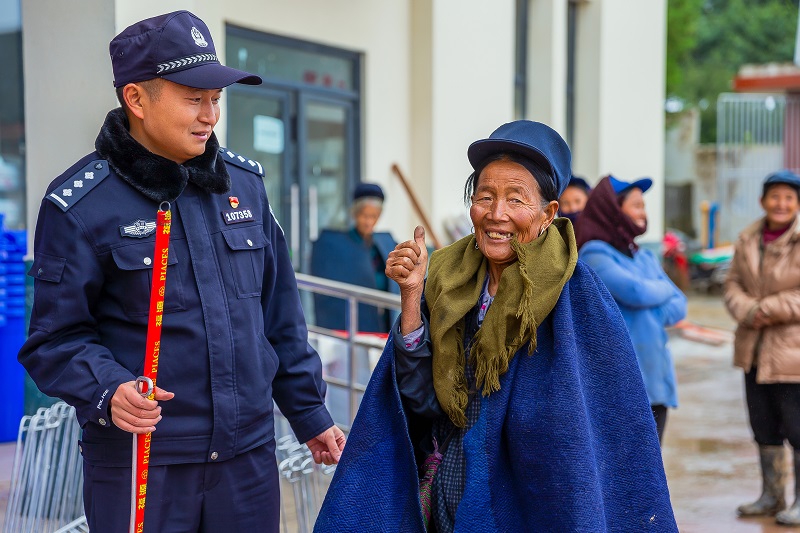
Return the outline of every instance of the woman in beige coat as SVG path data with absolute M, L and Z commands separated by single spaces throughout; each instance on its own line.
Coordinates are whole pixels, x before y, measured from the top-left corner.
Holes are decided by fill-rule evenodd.
M 761 203 L 766 215 L 744 230 L 737 241 L 730 271 L 725 284 L 724 298 L 727 308 L 738 323 L 735 338 L 734 363 L 745 371 L 745 391 L 750 422 L 755 440 L 759 447 L 763 486 L 762 494 L 755 502 L 739 506 L 739 516 L 775 515 L 779 524 L 800 525 L 800 228 L 797 215 L 800 208 L 800 176 L 785 170 L 770 175 L 764 181 Z M 794 451 L 794 465 L 796 476 L 795 503 L 785 510 L 785 466 L 784 439 L 788 440 Z

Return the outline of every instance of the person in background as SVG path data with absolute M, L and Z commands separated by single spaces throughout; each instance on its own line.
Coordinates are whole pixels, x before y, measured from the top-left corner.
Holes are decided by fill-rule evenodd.
M 574 225 L 587 202 L 592 189 L 588 183 L 584 178 L 578 176 L 572 175 L 566 188 L 559 198 L 559 215 L 569 219 Z
M 770 175 L 764 180 L 760 202 L 765 215 L 742 231 L 736 243 L 731 266 L 724 285 L 724 300 L 729 311 L 737 322 L 734 347 L 734 364 L 744 370 L 745 393 L 750 424 L 759 452 L 762 477 L 762 494 L 755 502 L 738 506 L 739 516 L 776 515 L 777 523 L 787 525 L 800 525 L 800 225 L 798 221 L 800 177 L 792 172 L 784 170 Z M 795 502 L 785 511 L 785 439 L 793 449 L 795 479 Z
M 386 258 L 397 244 L 389 233 L 375 232 L 374 229 L 382 212 L 384 193 L 378 184 L 360 183 L 355 188 L 351 213 L 353 224 L 351 228 L 344 231 L 332 229 L 324 229 L 312 247 L 311 275 L 398 294 L 400 289 L 395 282 L 387 278 L 384 271 Z M 347 303 L 344 299 L 321 295 L 314 295 L 316 325 L 327 328 L 341 330 L 346 329 Z M 357 330 L 361 332 L 388 333 L 393 319 L 396 315 L 384 309 L 360 303 L 358 310 L 359 321 Z
M 34 243 L 34 295 L 29 337 L 17 356 L 42 392 L 73 405 L 82 430 L 80 445 L 84 472 L 83 499 L 89 530 L 100 533 L 129 531 L 132 494 L 132 434 L 152 434 L 143 532 L 279 532 L 280 499 L 274 421 L 275 403 L 290 423 L 299 441 L 306 442 L 316 462 L 336 463 L 346 440 L 326 409 L 321 359 L 308 343 L 307 329 L 285 238 L 270 209 L 259 164 L 221 148 L 213 131 L 219 120 L 222 89 L 234 83 L 261 84 L 260 77 L 221 65 L 206 23 L 189 11 L 177 11 L 137 22 L 112 39 L 109 49 L 120 108 L 110 110 L 95 142 L 95 149 L 50 183 L 39 210 Z M 156 399 L 142 398 L 134 384 L 144 365 L 152 275 L 156 266 L 166 271 Z M 154 257 L 157 210 L 171 205 L 168 257 Z M 141 485 L 132 496 L 143 498 Z
M 643 194 L 652 186 L 652 179 L 643 178 L 631 183 L 622 181 L 610 175 L 602 179 L 594 189 L 577 224 L 576 234 L 580 258 L 596 272 L 614 298 L 625 320 L 637 356 L 659 435 L 659 442 L 663 437 L 668 409 L 677 407 L 677 386 L 673 361 L 668 345 L 668 336 L 665 328 L 675 324 L 685 317 L 687 310 L 687 298 L 666 275 L 657 256 L 650 250 L 639 248 L 635 241 L 636 237 L 643 234 L 648 227 Z
M 557 216 L 558 198 L 570 179 L 570 150 L 558 133 L 542 123 L 523 120 L 502 125 L 489 136 L 471 144 L 466 154 L 474 171 L 467 179 L 464 192 L 475 232 L 432 254 L 427 277 L 428 257 L 423 227 L 416 227 L 413 238 L 398 245 L 388 258 L 385 272 L 401 286 L 402 310 L 367 389 L 315 527 L 315 533 L 350 531 L 400 532 L 647 531 L 666 533 L 676 531 L 654 423 L 625 324 L 603 283 L 578 259 L 572 224 Z

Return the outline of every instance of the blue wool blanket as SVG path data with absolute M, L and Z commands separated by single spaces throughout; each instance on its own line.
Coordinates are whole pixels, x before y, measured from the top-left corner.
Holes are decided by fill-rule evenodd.
M 463 443 L 467 465 L 467 485 L 456 515 L 456 532 L 677 532 L 670 501 L 655 426 L 631 342 L 618 308 L 598 277 L 580 261 L 573 276 L 563 290 L 555 308 L 537 330 L 538 348 L 530 357 L 524 345 L 501 378 L 501 390 L 481 399 L 480 420 L 466 433 Z M 414 418 L 407 417 L 395 380 L 393 338 L 389 340 L 366 391 L 343 454 L 316 523 L 315 533 L 368 532 L 424 533 L 418 491 L 418 469 L 410 432 L 416 435 Z

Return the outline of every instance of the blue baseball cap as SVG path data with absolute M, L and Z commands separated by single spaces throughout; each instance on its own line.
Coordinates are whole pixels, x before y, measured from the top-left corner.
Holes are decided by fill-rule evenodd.
M 639 188 L 644 194 L 652 185 L 652 179 L 646 177 L 640 178 L 633 182 L 627 182 L 617 179 L 613 175 L 609 175 L 609 180 L 616 195 L 619 195 L 633 188 Z
M 263 83 L 259 76 L 225 66 L 219 62 L 209 29 L 202 20 L 188 11 L 177 11 L 136 22 L 111 40 L 109 47 L 114 77 L 114 86 L 118 88 L 129 84 L 157 78 L 163 78 L 176 83 L 194 88 L 207 89 L 223 88 L 235 83 L 257 85 Z
M 545 124 L 527 120 L 519 120 L 501 125 L 488 138 L 473 142 L 468 148 L 467 155 L 473 169 L 479 166 L 487 157 L 500 153 L 514 153 L 530 159 L 538 163 L 550 171 L 554 178 L 558 198 L 567 187 L 571 174 L 571 153 L 567 144 L 557 132 Z
M 762 196 L 764 196 L 770 186 L 780 184 L 788 185 L 792 187 L 800 193 L 800 176 L 788 170 L 784 169 L 769 175 L 764 180 L 763 185 Z

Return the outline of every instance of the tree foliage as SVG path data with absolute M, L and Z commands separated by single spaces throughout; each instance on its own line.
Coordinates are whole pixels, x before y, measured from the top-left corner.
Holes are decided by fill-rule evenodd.
M 684 100 L 687 105 L 701 108 L 701 141 L 714 143 L 716 136 L 716 100 L 719 93 L 732 91 L 731 82 L 743 64 L 784 63 L 793 61 L 798 15 L 798 0 L 668 0 L 667 33 L 667 96 Z

